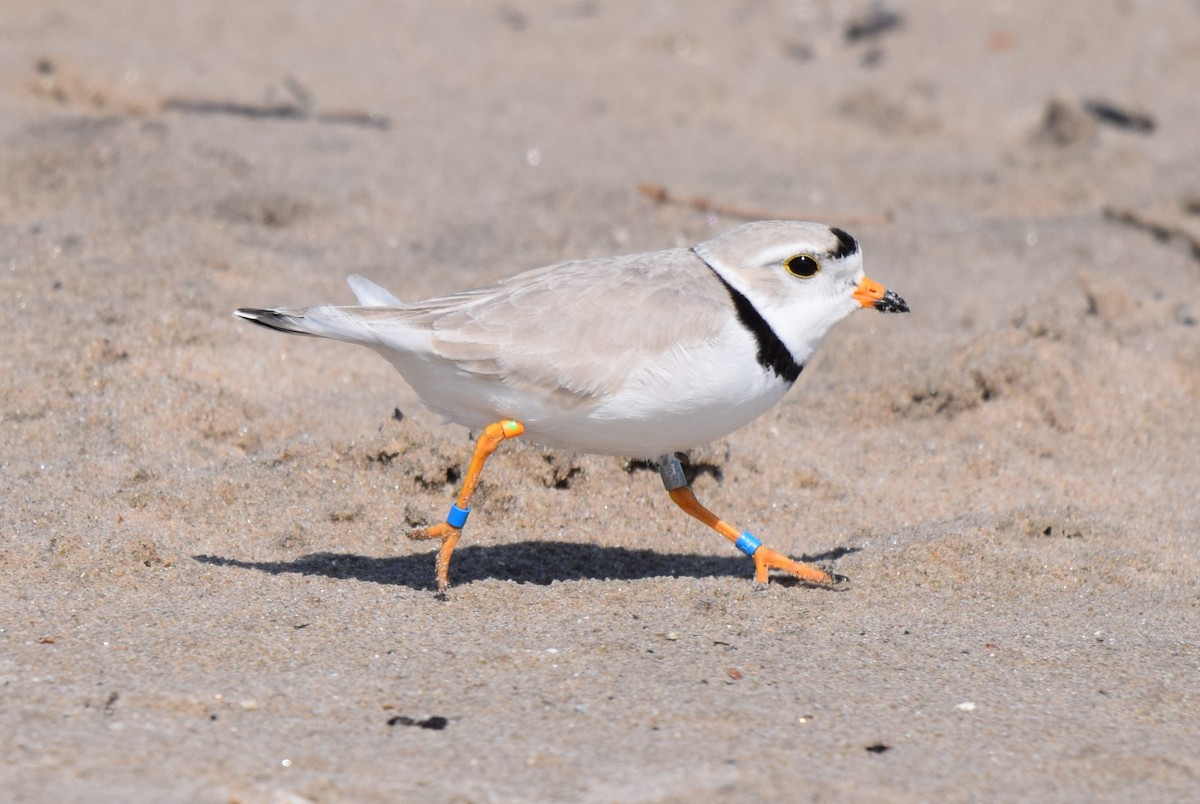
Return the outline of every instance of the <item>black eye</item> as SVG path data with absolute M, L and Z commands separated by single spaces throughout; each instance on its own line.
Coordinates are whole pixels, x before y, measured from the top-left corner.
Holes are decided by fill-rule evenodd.
M 816 259 L 810 255 L 804 254 L 799 254 L 787 259 L 784 264 L 788 272 L 793 275 L 802 278 L 810 278 L 816 275 L 820 270 L 820 265 Z

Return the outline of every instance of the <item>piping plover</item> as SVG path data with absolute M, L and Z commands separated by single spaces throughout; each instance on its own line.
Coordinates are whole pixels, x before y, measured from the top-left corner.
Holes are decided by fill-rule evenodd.
M 635 255 L 567 262 L 518 274 L 485 287 L 407 304 L 360 275 L 347 279 L 360 305 L 236 310 L 236 315 L 272 329 L 359 343 L 379 352 L 404 376 L 428 407 L 455 422 L 481 431 L 462 489 L 445 522 L 409 534 L 414 539 L 441 539 L 436 568 L 439 594 L 448 588 L 450 558 L 470 511 L 470 501 L 484 463 L 503 440 L 526 434 L 538 444 L 573 451 L 645 459 L 655 463 L 670 497 L 684 511 L 719 532 L 754 561 L 756 581 L 765 582 L 772 567 L 815 585 L 833 585 L 836 578 L 818 567 L 793 560 L 765 546 L 751 533 L 737 530 L 701 505 L 691 491 L 676 453 L 729 434 L 766 412 L 786 394 L 833 325 L 863 306 L 886 312 L 908 312 L 905 300 L 864 275 L 859 243 L 840 229 L 813 222 L 763 221 L 746 223 L 700 245 Z

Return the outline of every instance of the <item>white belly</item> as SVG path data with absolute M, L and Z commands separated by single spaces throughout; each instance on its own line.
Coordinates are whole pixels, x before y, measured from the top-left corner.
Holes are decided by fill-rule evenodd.
M 752 344 L 726 342 L 663 357 L 641 368 L 616 392 L 589 400 L 565 400 L 548 389 L 514 389 L 491 377 L 479 377 L 440 360 L 384 352 L 431 410 L 475 430 L 497 421 L 514 418 L 524 424 L 526 437 L 535 443 L 567 451 L 651 459 L 667 453 L 689 449 L 727 435 L 754 420 L 779 402 L 791 386 L 757 364 Z

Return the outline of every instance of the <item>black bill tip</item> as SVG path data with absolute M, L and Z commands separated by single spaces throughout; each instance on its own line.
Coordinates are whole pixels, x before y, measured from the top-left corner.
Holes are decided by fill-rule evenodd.
M 906 301 L 895 292 L 889 290 L 884 294 L 883 298 L 875 302 L 873 306 L 875 310 L 886 313 L 908 313 L 910 309 Z

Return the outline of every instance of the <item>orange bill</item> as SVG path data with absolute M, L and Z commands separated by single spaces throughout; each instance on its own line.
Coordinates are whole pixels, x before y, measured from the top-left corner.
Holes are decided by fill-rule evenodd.
M 853 293 L 853 298 L 864 307 L 870 307 L 882 312 L 909 312 L 909 306 L 900 296 L 893 291 L 886 290 L 882 285 L 868 277 L 864 276 Z

